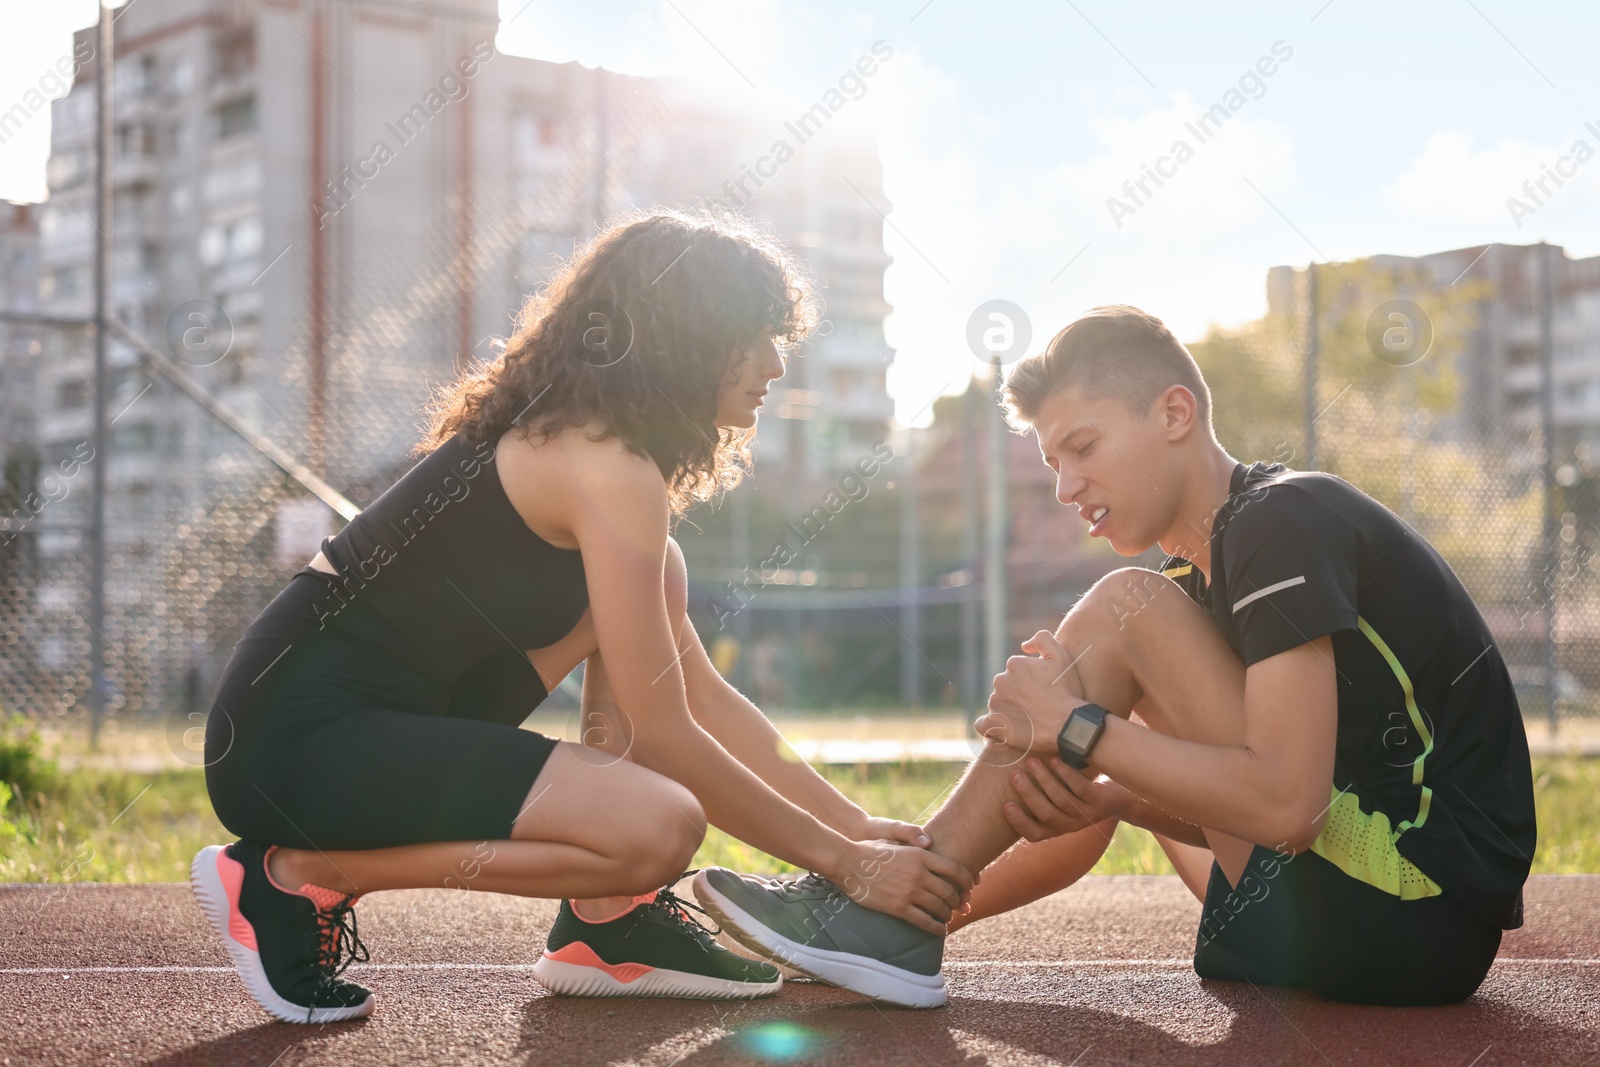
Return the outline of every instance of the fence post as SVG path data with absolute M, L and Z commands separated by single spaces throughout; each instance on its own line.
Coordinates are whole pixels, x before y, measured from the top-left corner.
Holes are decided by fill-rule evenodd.
M 919 497 L 916 436 L 908 434 L 909 438 L 903 462 L 901 491 L 900 566 L 901 606 L 900 611 L 903 640 L 901 644 L 901 698 L 907 706 L 915 708 L 923 705 L 922 670 L 920 661 L 922 640 L 920 530 Z
M 1558 717 L 1556 704 L 1555 585 L 1557 524 L 1554 473 L 1555 439 L 1552 324 L 1553 314 L 1553 284 L 1550 258 L 1551 246 L 1541 241 L 1536 247 L 1539 293 L 1539 331 L 1541 450 L 1541 473 L 1543 481 L 1542 573 L 1546 594 L 1543 598 L 1546 712 L 1551 735 L 1557 730 Z
M 970 380 L 961 397 L 961 467 L 962 471 L 961 502 L 961 560 L 969 578 L 961 590 L 960 611 L 961 695 L 963 706 L 970 710 L 976 706 L 980 695 L 978 643 L 978 600 L 979 586 L 977 582 L 979 546 L 978 521 L 978 452 L 977 413 L 983 408 L 978 384 Z
M 1317 441 L 1315 423 L 1319 413 L 1317 409 L 1318 379 L 1318 292 L 1315 262 L 1310 262 L 1305 273 L 1304 321 L 1302 343 L 1305 437 L 1305 458 L 1299 469 L 1317 470 Z
M 95 342 L 93 372 L 92 447 L 89 546 L 90 561 L 88 619 L 90 627 L 89 680 L 90 746 L 97 750 L 107 702 L 105 670 L 106 644 L 105 631 L 105 515 L 106 469 L 108 459 L 106 405 L 108 388 L 107 361 L 109 341 L 112 230 L 113 226 L 113 147 L 114 117 L 112 87 L 114 59 L 112 13 L 102 0 L 99 5 L 97 75 L 96 198 L 96 225 L 99 239 L 95 247 Z
M 1007 656 L 1008 574 L 1006 555 L 1007 525 L 1007 429 L 998 403 L 1003 380 L 1000 358 L 997 354 L 991 360 L 993 403 L 987 415 L 989 430 L 989 484 L 987 524 L 987 555 L 985 571 L 986 615 L 986 649 L 989 666 L 994 673 L 1003 672 Z

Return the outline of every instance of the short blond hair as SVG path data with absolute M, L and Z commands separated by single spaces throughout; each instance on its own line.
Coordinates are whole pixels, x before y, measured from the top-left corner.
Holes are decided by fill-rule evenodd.
M 1199 421 L 1209 429 L 1211 405 L 1210 391 L 1192 355 L 1159 318 L 1130 305 L 1107 305 L 1093 308 L 1058 332 L 1043 352 L 1023 359 L 1011 370 L 1000 395 L 1007 419 L 1018 430 L 1028 429 L 1051 391 L 1069 385 L 1081 388 L 1092 397 L 1115 399 L 1142 415 L 1159 395 L 1172 385 L 1182 385 L 1195 396 Z

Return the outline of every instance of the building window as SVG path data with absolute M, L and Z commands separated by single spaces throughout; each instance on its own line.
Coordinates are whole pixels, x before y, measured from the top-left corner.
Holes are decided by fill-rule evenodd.
M 157 94 L 159 87 L 159 67 L 156 55 L 147 53 L 139 58 L 139 95 L 146 97 L 152 97 Z
M 82 275 L 87 272 L 81 268 L 72 268 L 68 267 L 47 272 L 41 281 L 40 292 L 41 297 L 46 300 L 70 300 L 82 295 Z
M 149 423 L 137 423 L 125 426 L 115 427 L 112 432 L 112 451 L 119 454 L 147 453 L 154 448 L 156 437 L 155 427 Z
M 246 259 L 259 253 L 263 240 L 263 228 L 259 218 L 252 216 L 237 221 L 228 228 L 227 244 L 228 256 L 230 260 Z
M 1509 347 L 1508 356 L 1508 364 L 1512 366 L 1519 366 L 1532 364 L 1537 362 L 1539 357 L 1539 350 L 1537 344 L 1514 344 Z
M 256 62 L 256 44 L 253 24 L 243 24 L 221 32 L 214 39 L 214 60 L 219 77 L 230 78 L 242 75 L 254 67 Z
M 206 266 L 217 266 L 225 261 L 236 262 L 258 255 L 263 243 L 263 228 L 258 216 L 249 216 L 229 224 L 213 223 L 203 228 L 200 233 L 198 247 L 199 260 Z
M 57 406 L 61 409 L 73 409 L 87 406 L 89 399 L 89 384 L 87 379 L 75 378 L 59 382 L 57 393 Z
M 199 237 L 198 252 L 201 263 L 207 266 L 213 266 L 221 262 L 226 252 L 226 236 L 224 226 L 213 224 L 202 229 Z
M 259 190 L 261 183 L 261 171 L 259 163 L 254 160 L 248 160 L 212 171 L 203 180 L 204 196 L 209 201 L 213 201 L 253 194 Z
M 255 131 L 257 122 L 256 99 L 252 94 L 222 105 L 216 109 L 217 135 L 221 140 Z
M 120 156 L 139 155 L 154 155 L 157 149 L 155 130 L 146 123 L 127 123 L 118 126 L 115 132 L 116 155 Z

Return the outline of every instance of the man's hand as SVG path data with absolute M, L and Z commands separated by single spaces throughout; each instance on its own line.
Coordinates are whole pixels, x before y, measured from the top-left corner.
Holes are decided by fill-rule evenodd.
M 995 676 L 987 714 L 977 720 L 974 727 L 980 735 L 1017 750 L 1050 753 L 1057 752 L 1056 738 L 1072 709 L 1087 702 L 1070 688 L 1070 671 L 1077 659 L 1065 650 L 1049 631 L 1041 631 L 1022 645 L 1023 651 L 1039 654 L 1013 656 L 1008 659 L 1005 673 Z
M 1011 781 L 1019 801 L 1006 801 L 1003 808 L 1006 819 L 1024 840 L 1035 842 L 1074 832 L 1109 819 L 1124 818 L 1131 804 L 1133 794 L 1108 779 L 1096 780 L 1065 764 L 1057 757 L 1050 757 L 1047 762 L 1032 757 L 1021 767 L 1012 770 Z

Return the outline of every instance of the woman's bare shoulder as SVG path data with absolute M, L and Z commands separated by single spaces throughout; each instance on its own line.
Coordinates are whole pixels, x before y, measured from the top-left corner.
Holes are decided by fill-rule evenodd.
M 496 445 L 496 458 L 513 504 L 525 515 L 543 513 L 545 520 L 539 524 L 568 529 L 575 510 L 581 507 L 598 507 L 622 510 L 643 505 L 655 511 L 655 504 L 666 505 L 667 491 L 664 477 L 653 461 L 631 450 L 616 436 L 602 437 L 591 428 L 569 427 L 544 438 L 537 434 L 506 433 Z

